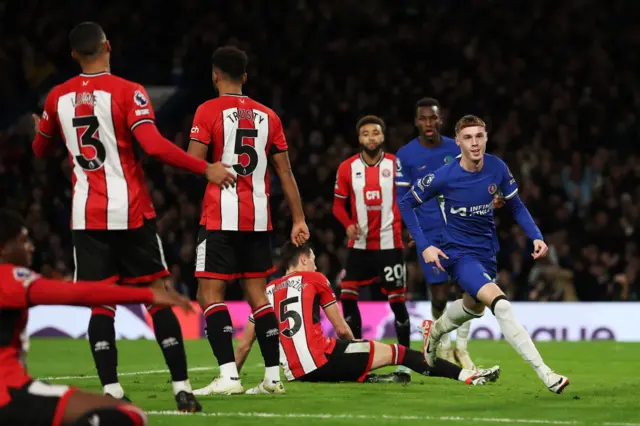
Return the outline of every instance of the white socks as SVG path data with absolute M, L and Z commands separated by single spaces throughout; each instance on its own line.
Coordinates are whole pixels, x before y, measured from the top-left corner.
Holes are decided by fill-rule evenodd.
M 468 340 L 470 329 L 471 322 L 467 321 L 459 327 L 456 331 L 456 349 L 462 350 L 466 351 L 468 347 Z
M 235 362 L 228 362 L 228 363 L 221 365 L 220 366 L 220 376 L 224 378 L 233 379 L 239 379 L 239 374 L 237 368 L 237 366 Z
M 120 383 L 113 383 L 104 386 L 103 389 L 105 395 L 107 394 L 117 399 L 121 399 L 125 396 L 124 391 Z
M 458 299 L 446 308 L 443 316 L 435 322 L 432 331 L 435 339 L 440 339 L 445 334 L 457 329 L 466 322 L 474 318 L 482 317 L 482 314 L 475 314 L 467 312 L 464 308 L 462 299 Z
M 188 393 L 193 393 L 192 388 L 190 383 L 188 379 L 184 381 L 176 381 L 172 382 L 172 384 L 174 395 L 177 395 L 179 392 L 184 391 Z
M 268 382 L 278 382 L 281 380 L 280 377 L 280 367 L 278 366 L 274 366 L 270 367 L 265 367 L 265 371 L 264 380 Z
M 545 364 L 542 358 L 524 327 L 518 322 L 513 313 L 512 306 L 509 301 L 505 299 L 501 299 L 494 305 L 494 314 L 499 324 L 505 338 L 524 360 L 527 361 L 536 372 L 541 380 L 545 381 L 545 377 L 551 370 Z

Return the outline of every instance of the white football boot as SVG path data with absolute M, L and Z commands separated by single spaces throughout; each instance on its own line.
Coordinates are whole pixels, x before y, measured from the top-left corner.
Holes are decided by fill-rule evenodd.
M 494 366 L 489 368 L 483 369 L 478 369 L 470 376 L 465 380 L 465 383 L 475 386 L 479 386 L 494 382 L 498 379 L 501 371 L 500 366 Z
M 246 394 L 268 394 L 277 395 L 286 393 L 283 383 L 280 381 L 275 382 L 271 381 L 271 383 L 265 379 L 256 386 L 246 391 Z
M 240 379 L 233 379 L 225 377 L 219 377 L 215 379 L 208 385 L 204 387 L 193 391 L 194 395 L 204 396 L 215 395 L 234 395 L 243 393 L 244 389 L 241 383 Z
M 548 389 L 552 392 L 557 394 L 561 394 L 565 388 L 569 385 L 569 378 L 558 374 L 551 370 L 545 377 L 544 382 Z

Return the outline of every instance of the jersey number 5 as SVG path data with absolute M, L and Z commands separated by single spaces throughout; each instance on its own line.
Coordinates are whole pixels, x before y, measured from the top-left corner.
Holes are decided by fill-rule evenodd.
M 283 300 L 280 304 L 279 313 L 280 321 L 288 323 L 288 319 L 293 319 L 293 325 L 282 331 L 283 335 L 290 338 L 294 336 L 298 332 L 302 326 L 302 318 L 299 313 L 294 310 L 286 310 L 287 305 L 298 302 L 299 298 L 295 296 Z
M 93 116 L 86 116 L 73 118 L 72 123 L 74 128 L 84 128 L 79 143 L 80 154 L 75 157 L 78 164 L 85 170 L 95 170 L 102 167 L 106 158 L 106 150 L 102 142 L 94 136 L 99 127 L 99 123 L 97 117 Z M 82 148 L 89 146 L 95 148 L 95 157 L 89 160 L 82 152 Z
M 235 147 L 234 153 L 238 156 L 238 163 L 233 165 L 233 169 L 241 176 L 247 176 L 253 173 L 257 166 L 258 160 L 258 154 L 254 147 L 255 146 L 244 144 L 244 139 L 255 139 L 258 135 L 258 130 L 251 128 L 240 128 L 236 130 Z M 244 153 L 248 158 L 241 162 L 241 157 Z

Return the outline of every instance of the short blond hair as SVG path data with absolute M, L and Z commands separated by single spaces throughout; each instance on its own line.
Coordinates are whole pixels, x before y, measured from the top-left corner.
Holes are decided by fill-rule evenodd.
M 482 127 L 486 129 L 486 123 L 480 118 L 474 115 L 465 115 L 456 123 L 455 130 L 455 134 L 458 135 L 464 128 L 477 126 Z

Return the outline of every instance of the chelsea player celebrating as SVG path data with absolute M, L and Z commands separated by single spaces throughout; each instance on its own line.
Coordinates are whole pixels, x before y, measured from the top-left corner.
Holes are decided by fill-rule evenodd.
M 544 258 L 548 250 L 541 233 L 526 208 L 517 195 L 518 187 L 509 169 L 501 159 L 485 153 L 487 140 L 486 126 L 483 120 L 475 116 L 468 115 L 459 120 L 455 128 L 456 142 L 461 149 L 462 156 L 419 180 L 399 203 L 402 217 L 416 243 L 418 249 L 427 264 L 433 264 L 442 271 L 447 271 L 466 292 L 462 298 L 448 307 L 443 316 L 434 323 L 429 320 L 424 321 L 421 328 L 424 336 L 424 353 L 427 364 L 434 365 L 436 349 L 442 336 L 456 329 L 469 320 L 483 316 L 485 306 L 491 309 L 497 320 L 506 339 L 525 361 L 529 363 L 550 391 L 560 394 L 569 383 L 568 378 L 557 374 L 546 365 L 527 332 L 515 317 L 511 304 L 495 282 L 497 267 L 495 254 L 498 249 L 494 238 L 493 203 L 494 194 L 499 191 L 504 195 L 507 205 L 512 211 L 516 220 L 534 244 L 533 259 Z M 447 224 L 443 229 L 442 245 L 437 248 L 422 231 L 414 210 L 420 205 L 439 195 L 443 197 Z
M 418 178 L 434 171 L 442 166 L 451 162 L 461 153 L 454 139 L 439 134 L 442 121 L 439 101 L 433 98 L 422 98 L 416 103 L 414 123 L 419 132 L 419 136 L 400 148 L 396 154 L 396 199 L 400 200 L 408 193 L 412 183 Z M 437 267 L 425 263 L 418 251 L 418 256 L 431 297 L 431 313 L 434 320 L 439 319 L 444 313 L 448 299 L 448 292 L 451 287 L 448 274 L 440 271 Z M 445 225 L 438 201 L 434 198 L 420 205 L 416 212 L 421 230 L 434 245 L 438 246 L 441 241 L 442 229 Z M 440 342 L 440 357 L 451 362 L 458 360 L 463 368 L 471 369 L 475 368 L 467 349 L 470 322 L 466 322 L 456 332 L 456 347 L 454 352 L 448 334 L 442 336 Z

